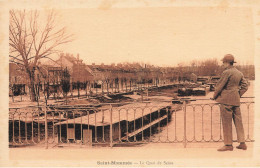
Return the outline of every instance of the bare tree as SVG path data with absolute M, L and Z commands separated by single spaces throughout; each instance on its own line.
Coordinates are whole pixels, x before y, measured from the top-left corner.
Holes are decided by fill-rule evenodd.
M 219 65 L 218 64 L 217 59 L 208 59 L 204 61 L 202 61 L 202 62 L 200 66 L 201 66 L 202 71 L 202 75 L 209 76 L 217 75 L 216 74 L 216 73 L 218 69 Z
M 56 48 L 61 45 L 72 41 L 72 35 L 67 33 L 66 27 L 58 27 L 56 24 L 57 13 L 52 10 L 47 12 L 47 15 L 42 17 L 45 19 L 40 18 L 40 12 L 36 10 L 34 11 L 30 11 L 22 10 L 24 11 L 16 10 L 10 10 L 9 14 L 10 18 L 9 29 L 9 58 L 10 62 L 16 63 L 22 67 L 28 75 L 29 79 L 29 87 L 32 101 L 36 101 L 36 96 L 34 83 L 35 77 L 35 71 L 37 67 L 39 60 L 43 58 L 49 58 L 49 56 L 60 51 Z

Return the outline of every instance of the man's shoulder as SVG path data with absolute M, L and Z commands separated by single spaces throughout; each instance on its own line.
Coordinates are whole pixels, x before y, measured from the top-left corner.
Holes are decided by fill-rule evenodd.
M 230 69 L 225 69 L 222 73 L 222 75 L 227 75 L 231 73 L 233 71 Z
M 234 67 L 233 70 L 234 73 L 239 74 L 243 76 L 243 73 L 241 71 Z
M 223 71 L 223 74 L 231 74 L 232 73 L 241 74 L 243 73 L 236 68 L 234 67 L 231 68 L 227 69 Z

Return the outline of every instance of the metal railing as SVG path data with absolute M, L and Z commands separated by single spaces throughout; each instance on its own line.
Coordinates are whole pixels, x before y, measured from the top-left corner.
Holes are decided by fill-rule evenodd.
M 22 108 L 9 108 L 9 142 L 11 146 L 41 145 L 47 147 L 63 146 L 70 145 L 90 146 L 97 145 L 111 146 L 127 144 L 148 143 L 183 143 L 185 148 L 187 143 L 202 142 L 219 142 L 223 141 L 219 104 L 212 102 L 207 102 L 199 104 L 190 100 L 183 100 L 174 105 L 171 101 L 162 101 L 137 103 L 117 103 L 89 105 L 81 105 L 67 106 L 63 105 L 35 106 L 30 106 Z M 247 142 L 253 142 L 254 114 L 254 101 L 242 101 L 241 108 L 244 127 Z

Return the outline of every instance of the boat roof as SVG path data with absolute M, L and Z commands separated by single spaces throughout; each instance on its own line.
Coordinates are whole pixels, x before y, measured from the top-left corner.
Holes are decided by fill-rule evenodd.
M 68 119 L 68 120 L 56 123 L 55 125 L 70 124 L 78 124 L 96 126 L 105 126 L 110 125 L 111 121 L 112 123 L 113 124 L 118 123 L 122 121 L 126 121 L 130 122 L 140 118 L 149 114 L 160 110 L 161 109 L 171 106 L 171 102 L 151 102 L 149 103 L 137 103 L 129 104 L 118 107 L 113 107 L 112 112 L 112 122 L 111 119 L 111 114 L 109 109 L 105 110 L 102 110 L 98 112 L 93 113 L 89 115 L 84 116 L 72 119 Z

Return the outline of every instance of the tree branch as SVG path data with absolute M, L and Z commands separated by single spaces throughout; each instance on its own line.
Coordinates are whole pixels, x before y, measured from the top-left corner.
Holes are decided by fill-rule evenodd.
M 24 66 L 24 64 L 11 60 L 8 60 L 12 63 L 13 63 Z
M 9 44 L 10 48 L 9 50 L 10 58 L 10 62 L 18 63 L 23 65 L 29 75 L 33 75 L 33 68 L 36 67 L 38 60 L 49 57 L 52 54 L 58 52 L 57 48 L 58 46 L 72 41 L 72 35 L 67 34 L 65 26 L 60 29 L 56 27 L 55 22 L 56 22 L 55 15 L 56 17 L 54 10 L 50 11 L 47 16 L 45 24 L 38 25 L 39 21 L 42 21 L 38 11 L 30 11 L 22 10 L 24 11 L 14 10 L 10 10 L 9 15 L 10 15 L 9 30 Z M 11 53 L 17 54 L 19 54 L 15 56 Z M 40 28 L 43 27 L 43 29 Z
M 12 56 L 10 55 L 8 56 L 12 58 L 20 61 L 23 62 L 23 60 L 16 58 L 21 55 L 16 56 Z

